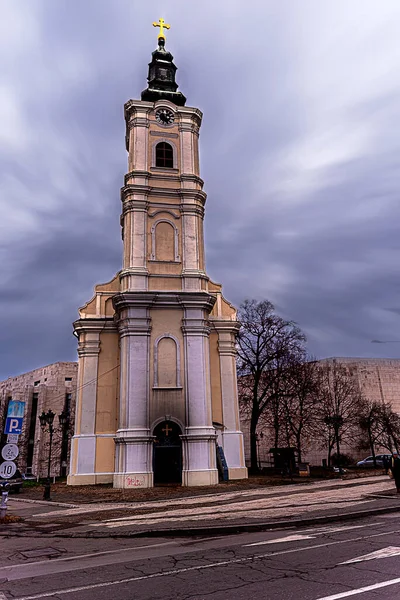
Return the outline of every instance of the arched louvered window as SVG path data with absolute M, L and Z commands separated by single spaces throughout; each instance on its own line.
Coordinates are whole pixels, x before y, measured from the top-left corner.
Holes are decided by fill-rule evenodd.
M 156 167 L 173 168 L 173 149 L 171 145 L 165 142 L 159 142 L 156 147 Z

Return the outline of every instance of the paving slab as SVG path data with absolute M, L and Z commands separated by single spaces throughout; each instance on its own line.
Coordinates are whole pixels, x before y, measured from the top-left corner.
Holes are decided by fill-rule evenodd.
M 66 537 L 122 537 L 164 535 L 205 535 L 262 529 L 342 520 L 400 510 L 400 496 L 395 493 L 392 480 L 381 475 L 366 479 L 313 482 L 305 485 L 289 485 L 279 491 L 274 487 L 268 487 L 235 491 L 142 502 L 108 503 L 94 503 L 77 505 L 27 502 L 22 498 L 12 498 L 9 503 L 10 514 L 19 515 L 24 519 L 23 524 L 0 526 L 0 535 L 36 535 Z

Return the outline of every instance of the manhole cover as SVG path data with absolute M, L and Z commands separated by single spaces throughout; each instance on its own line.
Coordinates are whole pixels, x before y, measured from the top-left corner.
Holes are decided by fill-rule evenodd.
M 30 550 L 24 550 L 26 551 L 19 553 L 23 556 L 27 558 L 35 558 L 44 557 L 57 556 L 61 554 L 61 551 L 57 549 L 50 547 L 46 547 L 48 548 L 42 548 Z

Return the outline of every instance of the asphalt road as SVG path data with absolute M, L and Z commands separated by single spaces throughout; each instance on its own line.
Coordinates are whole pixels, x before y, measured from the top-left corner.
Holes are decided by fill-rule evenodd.
M 221 537 L 182 539 L 90 539 L 33 538 L 29 537 L 1 538 L 0 599 L 35 600 L 50 598 L 70 600 L 144 600 L 158 598 L 180 600 L 253 600 L 253 598 L 271 600 L 333 600 L 350 597 L 362 600 L 383 599 L 400 600 L 400 520 L 398 514 L 392 513 L 380 517 L 301 529 L 288 529 Z

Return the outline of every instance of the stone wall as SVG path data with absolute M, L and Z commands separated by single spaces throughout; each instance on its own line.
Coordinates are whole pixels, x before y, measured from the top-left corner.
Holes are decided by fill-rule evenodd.
M 52 410 L 56 415 L 53 425 L 55 429 L 52 452 L 51 471 L 52 476 L 67 475 L 69 462 L 70 442 L 74 420 L 78 365 L 74 362 L 58 362 L 8 379 L 0 382 L 0 426 L 3 433 L 8 403 L 9 399 L 17 400 L 25 402 L 25 412 L 22 432 L 19 442 L 20 455 L 16 462 L 21 472 L 40 476 L 47 476 L 47 461 L 49 453 L 49 434 L 42 432 L 38 416 L 44 411 Z M 58 416 L 65 409 L 69 415 L 69 427 L 62 431 L 59 426 Z M 2 445 L 6 441 L 4 434 L 1 440 Z
M 351 358 L 338 357 L 321 360 L 321 363 L 336 360 L 338 364 L 348 368 L 350 373 L 357 381 L 364 397 L 373 401 L 383 402 L 391 405 L 394 411 L 400 413 L 400 359 L 360 358 Z M 258 446 L 259 450 L 259 462 L 261 467 L 273 466 L 271 461 L 270 448 L 274 446 L 273 433 L 266 427 L 260 427 L 260 432 L 264 434 L 259 436 Z M 321 465 L 326 455 L 325 451 L 314 445 L 310 444 L 302 459 L 314 465 Z M 342 443 L 341 452 L 351 455 L 356 461 L 369 455 L 369 451 L 359 450 L 354 446 L 348 446 Z M 246 464 L 249 464 L 250 454 L 249 424 L 242 420 L 241 424 L 245 443 Z

